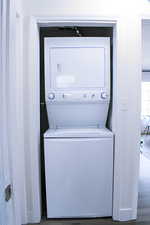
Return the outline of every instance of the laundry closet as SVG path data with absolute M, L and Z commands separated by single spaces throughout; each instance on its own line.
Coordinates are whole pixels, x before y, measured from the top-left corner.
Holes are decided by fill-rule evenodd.
M 114 135 L 111 130 L 112 81 L 112 47 L 113 31 L 111 27 L 75 27 L 54 27 L 40 28 L 40 69 L 41 73 L 40 78 L 40 112 L 41 117 L 40 121 L 41 129 L 41 162 L 42 184 L 42 198 L 43 214 L 47 213 L 47 218 L 64 218 L 97 217 L 112 217 L 113 193 L 113 168 L 114 154 L 113 145 Z

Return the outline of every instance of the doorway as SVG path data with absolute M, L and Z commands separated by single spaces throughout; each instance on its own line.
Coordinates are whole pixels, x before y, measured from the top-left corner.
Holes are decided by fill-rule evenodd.
M 112 69 L 113 62 L 112 64 L 113 56 L 113 28 L 111 27 L 99 27 L 71 26 L 65 26 L 63 27 L 41 27 L 40 30 L 40 142 L 41 150 L 40 148 L 41 156 L 41 174 L 42 174 L 41 178 L 42 198 L 42 215 L 46 217 L 46 199 L 45 182 L 45 178 L 44 157 L 44 148 L 43 137 L 44 133 L 48 128 L 48 121 L 46 109 L 45 96 L 45 87 L 44 82 L 45 84 L 44 71 L 44 38 L 47 37 L 110 37 L 111 55 L 111 86 L 113 81 L 112 76 L 113 67 Z M 111 104 L 108 118 L 109 117 L 110 118 L 111 112 Z M 112 98 L 112 87 L 111 89 L 111 100 Z M 107 121 L 107 124 L 110 123 L 110 119 Z
M 142 24 L 142 71 L 141 92 L 142 95 L 141 100 L 141 130 L 140 151 L 140 162 L 139 181 L 139 186 L 138 207 L 138 220 L 143 221 L 150 221 L 150 64 L 149 60 L 150 54 L 150 21 L 144 21 Z
M 40 62 L 39 57 L 39 33 L 40 27 L 76 26 L 101 27 L 113 27 L 113 34 L 114 40 L 113 44 L 114 48 L 113 57 L 114 62 L 113 73 L 113 114 L 112 129 L 115 134 L 115 159 L 114 178 L 113 207 L 113 219 L 115 220 L 124 221 L 136 219 L 137 207 L 137 193 L 138 171 L 138 164 L 139 154 L 137 151 L 139 145 L 140 117 L 140 106 L 139 99 L 140 95 L 136 88 L 133 95 L 132 84 L 136 82 L 136 87 L 139 87 L 141 79 L 141 52 L 139 45 L 141 44 L 139 36 L 140 28 L 140 20 L 139 20 L 129 24 L 128 21 L 120 21 L 113 18 L 95 18 L 59 17 L 32 17 L 30 21 L 30 36 L 28 62 L 30 66 L 28 73 L 30 84 L 29 82 L 28 95 L 30 96 L 29 101 L 29 125 L 26 131 L 30 137 L 29 143 L 28 143 L 30 155 L 30 171 L 28 175 L 29 179 L 28 186 L 28 190 L 32 189 L 32 195 L 30 191 L 29 203 L 31 206 L 29 217 L 31 221 L 39 221 L 41 217 L 40 198 L 40 175 L 39 171 L 40 165 L 40 147 L 39 143 L 40 137 L 40 92 L 39 87 L 40 81 L 39 66 Z M 129 50 L 135 54 L 128 54 Z M 134 103 L 135 107 L 129 107 Z M 130 124 L 134 124 L 129 129 Z

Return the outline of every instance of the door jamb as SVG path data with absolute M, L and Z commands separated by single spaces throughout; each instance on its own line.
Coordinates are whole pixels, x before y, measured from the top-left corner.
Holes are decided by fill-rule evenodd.
M 32 89 L 30 95 L 31 102 L 36 102 L 33 107 L 31 106 L 34 104 L 30 104 L 31 108 L 32 116 L 35 117 L 35 114 L 37 115 L 35 119 L 32 118 L 32 125 L 34 121 L 34 133 L 32 127 L 30 137 L 31 144 L 34 148 L 34 154 L 32 151 L 32 156 L 31 162 L 32 160 L 31 169 L 31 176 L 36 178 L 39 177 L 36 181 L 32 179 L 31 184 L 33 196 L 32 202 L 36 202 L 38 198 L 38 204 L 34 204 L 32 214 L 33 212 L 33 217 L 28 220 L 36 222 L 40 220 L 41 216 L 40 201 L 41 201 L 40 196 L 40 175 L 34 176 L 39 170 L 39 166 L 36 161 L 40 159 L 40 153 L 39 144 L 37 147 L 37 142 L 39 142 L 40 130 L 39 123 L 40 125 L 40 112 L 39 107 L 40 109 L 39 97 L 40 93 L 39 86 L 39 63 L 39 49 L 38 45 L 39 41 L 39 27 L 56 26 L 72 25 L 97 26 L 101 27 L 104 26 L 110 26 L 114 28 L 114 34 L 116 31 L 117 19 L 104 18 L 96 17 L 90 19 L 81 17 L 49 17 L 45 18 L 41 17 L 31 17 L 30 24 L 30 41 L 32 44 L 32 54 L 30 54 L 30 62 L 32 62 L 33 67 L 31 67 L 29 73 L 32 74 L 32 77 L 30 85 L 32 85 Z M 113 218 L 117 218 L 117 215 L 119 208 L 118 190 L 114 190 L 113 201 Z M 115 117 L 113 120 L 113 130 L 115 134 Z M 113 100 L 115 104 L 115 98 L 116 94 L 113 87 L 114 95 Z M 114 183 L 120 181 L 118 179 L 118 177 L 116 182 L 116 179 L 114 175 Z M 116 67 L 115 65 L 113 73 L 116 74 Z M 114 54 L 114 62 L 116 62 L 116 54 Z M 36 183 L 36 192 L 33 190 Z M 116 184 L 114 187 L 118 189 Z M 34 158 L 36 154 L 37 158 Z M 115 80 L 116 75 L 114 75 Z M 115 106 L 113 110 L 115 111 Z M 37 148 L 36 151 L 35 147 Z M 37 114 L 38 110 L 38 116 Z M 34 88 L 33 86 L 34 83 Z M 36 94 L 35 92 L 36 89 Z
M 40 197 L 40 175 L 36 173 L 39 171 L 40 151 L 39 147 L 40 133 L 40 126 L 39 128 L 40 120 L 40 110 L 39 93 L 40 95 L 39 88 L 39 53 L 39 27 L 69 25 L 74 24 L 72 25 L 97 26 L 114 26 L 114 32 L 115 42 L 114 40 L 115 49 L 113 57 L 114 62 L 113 73 L 113 106 L 114 104 L 113 110 L 113 114 L 112 129 L 115 134 L 116 132 L 116 116 L 115 118 L 117 107 L 115 107 L 117 104 L 116 96 L 117 96 L 116 80 L 117 72 L 117 52 L 116 48 L 117 44 L 117 36 L 118 18 L 111 18 L 113 19 L 102 17 L 91 17 L 90 19 L 85 17 L 31 17 L 30 22 L 30 44 L 30 51 L 30 55 L 29 60 L 31 67 L 30 66 L 29 77 L 31 78 L 29 82 L 30 88 L 30 119 L 32 125 L 30 131 L 30 149 L 32 149 L 32 154 L 30 151 L 31 159 L 31 177 L 32 201 L 34 204 L 32 210 L 32 215 L 29 220 L 33 222 L 37 222 L 41 220 Z M 125 220 L 124 215 L 121 219 L 120 212 L 120 205 L 121 191 L 120 186 L 121 174 L 117 171 L 118 169 L 119 161 L 121 158 L 120 150 L 116 144 L 114 147 L 115 155 L 114 178 L 113 208 L 113 220 Z M 135 164 L 138 165 L 138 155 L 135 160 Z M 136 211 L 135 207 L 136 203 L 132 209 Z M 35 176 L 36 180 L 34 178 Z

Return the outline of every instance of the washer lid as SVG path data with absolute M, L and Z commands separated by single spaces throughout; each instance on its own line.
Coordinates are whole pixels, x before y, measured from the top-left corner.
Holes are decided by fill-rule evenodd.
M 90 138 L 94 137 L 101 138 L 106 138 L 113 137 L 113 133 L 109 130 L 106 128 L 101 128 L 103 129 L 97 128 L 66 128 L 64 129 L 60 128 L 58 129 L 48 129 L 44 134 L 44 138 Z

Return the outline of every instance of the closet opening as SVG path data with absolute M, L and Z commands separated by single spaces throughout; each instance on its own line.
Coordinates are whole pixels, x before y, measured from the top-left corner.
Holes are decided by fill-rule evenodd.
M 107 127 L 111 128 L 111 123 L 112 117 L 111 112 L 112 108 L 113 88 L 112 89 L 113 83 L 112 75 L 113 67 L 113 27 L 97 27 L 71 26 L 66 26 L 62 27 L 40 27 L 40 143 L 41 149 L 40 147 L 41 157 L 41 182 L 42 204 L 42 213 L 43 217 L 46 217 L 46 199 L 45 178 L 44 157 L 44 141 L 43 136 L 45 132 L 48 128 L 48 120 L 46 108 L 45 97 L 45 78 L 44 73 L 45 75 L 44 66 L 44 38 L 47 37 L 108 37 L 110 38 L 111 54 L 111 98 L 109 110 L 109 115 L 107 121 Z

